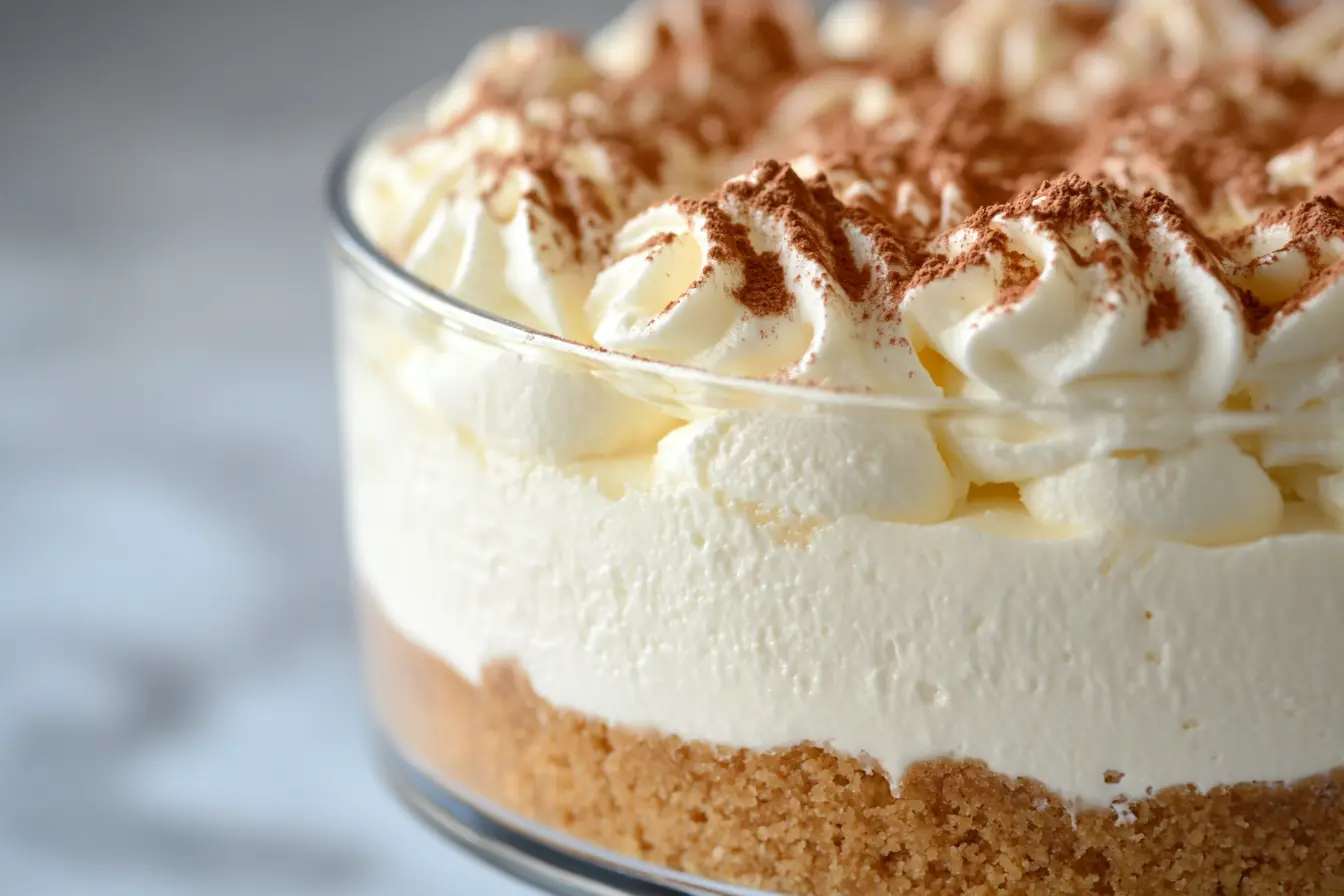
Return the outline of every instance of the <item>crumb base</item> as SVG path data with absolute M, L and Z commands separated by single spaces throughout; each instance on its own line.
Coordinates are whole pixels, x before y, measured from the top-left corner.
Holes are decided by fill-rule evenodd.
M 857 759 L 808 744 L 768 752 L 728 748 L 622 727 L 551 705 L 536 695 L 522 670 L 510 663 L 492 663 L 476 685 L 396 631 L 371 600 L 364 601 L 366 659 L 376 712 L 395 743 L 426 768 L 452 782 L 555 829 L 639 859 L 736 885 L 809 896 L 991 896 L 1033 896 L 1187 894 L 1194 896 L 1344 894 L 1344 767 L 1288 786 L 1248 783 L 1203 792 L 1179 786 L 1128 804 L 1133 819 L 1121 824 L 1110 808 L 1071 813 L 1063 799 L 1035 781 L 1007 777 L 976 761 L 943 759 L 916 764 L 893 787 L 884 773 Z

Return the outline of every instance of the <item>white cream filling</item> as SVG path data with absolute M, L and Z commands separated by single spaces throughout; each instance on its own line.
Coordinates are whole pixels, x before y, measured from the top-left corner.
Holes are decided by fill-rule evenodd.
M 1205 548 L 1116 532 L 1108 536 L 1042 525 L 1014 506 L 983 505 L 933 525 L 876 520 L 799 495 L 800 518 L 763 515 L 730 490 L 664 476 L 646 455 L 561 465 L 484 448 L 463 426 L 411 399 L 395 374 L 356 349 L 347 360 L 346 395 L 353 543 L 357 572 L 399 630 L 473 681 L 492 660 L 516 661 L 544 700 L 620 725 L 757 750 L 811 741 L 875 760 L 894 780 L 918 760 L 948 756 L 981 759 L 1003 774 L 1027 776 L 1082 804 L 1101 804 L 1172 785 L 1294 780 L 1344 764 L 1344 593 L 1344 537 L 1294 503 L 1281 534 L 1236 546 Z M 1119 784 L 1105 783 L 1110 769 L 1125 773 Z M 699 474 L 716 477 L 712 459 Z

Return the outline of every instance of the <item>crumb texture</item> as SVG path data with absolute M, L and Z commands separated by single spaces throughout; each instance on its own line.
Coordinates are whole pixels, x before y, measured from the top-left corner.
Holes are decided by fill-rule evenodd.
M 551 706 L 535 694 L 522 671 L 510 663 L 491 664 L 477 686 L 397 633 L 368 599 L 364 629 L 373 696 L 382 723 L 401 749 L 439 775 L 548 826 L 626 855 L 725 882 L 800 896 L 990 896 L 1066 896 L 1070 894 L 1230 896 L 1344 894 L 1344 767 L 1288 786 L 1247 783 L 1203 793 L 1179 787 L 1108 808 L 1073 812 L 1058 796 L 1034 781 L 1006 777 L 973 760 L 934 760 L 910 768 L 894 789 L 879 769 L 812 744 L 767 752 L 722 747 L 608 725 L 603 721 Z

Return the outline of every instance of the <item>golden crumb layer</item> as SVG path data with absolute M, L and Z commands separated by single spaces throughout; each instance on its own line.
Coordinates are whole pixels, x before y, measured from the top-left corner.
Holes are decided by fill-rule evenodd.
M 530 818 L 600 846 L 664 866 L 744 886 L 812 896 L 991 896 L 1067 896 L 1071 894 L 1229 896 L 1344 894 L 1344 768 L 1287 787 L 1247 783 L 1199 794 L 1192 788 L 1173 788 L 1128 805 L 1128 810 L 1094 809 L 1072 814 L 1060 798 L 1035 781 L 1005 777 L 976 761 L 936 760 L 913 766 L 893 789 L 879 769 L 812 744 L 767 752 L 726 748 L 623 728 L 551 705 L 534 694 L 523 671 L 508 662 L 490 665 L 478 687 L 395 631 L 370 600 L 365 625 L 368 668 L 377 712 L 396 744 L 433 772 Z

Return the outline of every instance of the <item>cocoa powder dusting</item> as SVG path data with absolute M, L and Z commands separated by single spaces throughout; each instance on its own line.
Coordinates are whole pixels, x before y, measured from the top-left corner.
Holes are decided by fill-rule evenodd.
M 1285 7 L 1279 0 L 1249 0 L 1250 5 L 1274 28 L 1278 28 L 1290 22 L 1294 17 L 1293 12 Z
M 1075 174 L 1070 173 L 1058 179 L 1043 184 L 1034 190 L 1023 194 L 1000 206 L 984 209 L 978 215 L 979 220 L 984 221 L 997 215 L 1007 218 L 1030 218 L 1048 227 L 1065 228 L 1105 218 L 1114 213 L 1115 205 L 1119 192 L 1105 184 L 1091 182 Z
M 828 112 L 807 123 L 794 134 L 784 154 L 808 153 L 817 158 L 823 171 L 861 180 L 878 189 L 878 200 L 866 199 L 860 202 L 898 228 L 917 235 L 927 226 L 897 210 L 900 192 L 912 187 L 937 207 L 946 191 L 956 191 L 973 212 L 975 207 L 1004 202 L 1066 169 L 1067 152 L 1074 142 L 1070 129 L 1034 120 L 995 93 L 971 88 L 949 88 L 932 72 L 892 79 L 893 88 L 902 96 L 902 103 L 894 117 L 862 126 L 842 110 Z
M 1139 215 L 1150 227 L 1159 226 L 1172 232 L 1181 234 L 1189 243 L 1189 253 L 1193 261 L 1217 279 L 1226 283 L 1221 261 L 1222 249 L 1201 230 L 1187 212 L 1170 197 L 1151 189 L 1144 192 L 1134 204 Z
M 582 218 L 596 218 L 603 221 L 610 221 L 614 216 L 613 211 L 601 189 L 590 177 L 580 176 L 576 179 L 577 195 L 577 203 L 575 211 Z
M 1127 243 L 1139 269 L 1145 269 L 1149 266 L 1153 253 L 1151 244 L 1143 233 L 1136 232 L 1127 236 Z
M 1006 308 L 1015 305 L 1025 297 L 1038 277 L 1038 271 L 1033 261 L 1023 254 L 1014 250 L 1005 248 L 1002 253 L 1002 266 L 999 276 L 999 295 L 991 307 Z
M 751 314 L 762 317 L 786 315 L 793 307 L 793 296 L 787 286 L 784 270 L 775 251 L 758 252 L 752 243 L 749 230 L 743 224 L 732 219 L 716 198 L 701 200 L 677 200 L 684 213 L 702 218 L 710 246 L 705 266 L 698 281 L 689 288 L 694 289 L 711 274 L 715 264 L 740 263 L 744 271 L 743 281 L 732 297 Z
M 1223 243 L 1230 246 L 1248 243 L 1257 231 L 1276 226 L 1286 227 L 1290 236 L 1283 249 L 1302 251 L 1314 275 L 1322 264 L 1321 245 L 1332 239 L 1344 238 L 1344 208 L 1333 197 L 1321 196 L 1289 207 L 1266 212 L 1253 224 L 1224 238 Z
M 1280 251 L 1299 251 L 1306 258 L 1308 267 L 1308 276 L 1287 299 L 1277 303 L 1269 303 L 1247 291 L 1242 292 L 1243 314 L 1252 333 L 1262 333 L 1283 318 L 1296 313 L 1325 289 L 1344 279 L 1344 260 L 1334 248 L 1327 256 L 1326 247 L 1332 247 L 1344 239 L 1344 209 L 1331 197 L 1319 197 L 1292 207 L 1266 213 L 1251 227 L 1230 236 L 1227 241 L 1230 245 L 1247 244 L 1257 229 L 1279 226 L 1287 228 L 1289 237 Z M 1245 267 L 1253 269 L 1264 259 L 1253 259 Z
M 949 277 L 969 268 L 987 263 L 990 258 L 1001 258 L 1001 268 L 998 272 L 1000 294 L 995 304 L 1000 307 L 1012 305 L 1025 296 L 1038 274 L 1037 263 L 1013 248 L 997 221 L 1029 218 L 1039 227 L 1063 233 L 1092 221 L 1116 216 L 1124 196 L 1105 183 L 1092 183 L 1073 173 L 1050 181 L 1003 204 L 983 207 L 970 217 L 963 226 L 978 233 L 978 239 L 969 249 L 952 258 L 933 258 L 917 271 L 911 281 L 913 287 Z M 1079 264 L 1103 264 L 1118 276 L 1119 266 L 1127 263 L 1116 246 L 1098 245 L 1089 258 L 1076 258 Z
M 545 164 L 541 159 L 529 159 L 523 158 L 520 164 L 536 177 L 542 187 L 541 191 L 534 190 L 527 192 L 525 198 L 546 210 L 556 221 L 559 226 L 570 234 L 576 244 L 581 243 L 584 231 L 579 209 L 575 198 L 570 196 L 569 191 L 561 175 L 553 165 Z
M 564 249 L 586 260 L 606 250 L 614 230 L 648 204 L 678 190 L 700 198 L 676 200 L 685 212 L 702 217 L 712 244 L 699 283 L 722 261 L 739 262 L 747 274 L 734 299 L 753 315 L 769 318 L 790 313 L 796 288 L 846 296 L 860 320 L 897 321 L 906 291 L 987 263 L 995 266 L 996 307 L 1009 308 L 1031 293 L 1041 267 L 1004 230 L 1003 221 L 1029 218 L 1033 227 L 1055 232 L 1073 260 L 1117 284 L 1129 276 L 1149 286 L 1144 332 L 1152 340 L 1185 325 L 1184 309 L 1174 289 L 1156 284 L 1158 272 L 1188 258 L 1239 298 L 1250 329 L 1261 332 L 1344 275 L 1338 252 L 1324 248 L 1344 235 L 1344 95 L 1261 59 L 1240 59 L 1178 76 L 1162 72 L 1132 80 L 1095 103 L 1084 120 L 1065 124 L 1036 118 L 1038 104 L 986 87 L 951 86 L 941 81 L 932 49 L 917 47 L 900 59 L 826 61 L 806 23 L 772 0 L 654 0 L 645 13 L 651 47 L 642 69 L 622 78 L 594 75 L 572 96 L 557 92 L 548 73 L 580 52 L 572 39 L 543 42 L 535 74 L 500 71 L 483 78 L 466 109 L 449 121 L 392 147 L 406 153 L 427 140 L 473 140 L 469 128 L 480 114 L 498 114 L 517 122 L 522 148 L 508 156 L 474 156 L 487 201 L 519 170 L 536 182 L 523 198 L 556 222 Z M 858 113 L 855 101 L 823 102 L 815 115 L 782 127 L 772 117 L 800 83 L 858 73 L 893 96 L 884 114 Z M 1286 246 L 1307 259 L 1308 275 L 1290 299 L 1268 306 L 1249 292 L 1255 268 L 1274 259 L 1244 260 L 1249 245 L 1273 227 L 1287 227 Z M 1051 11 L 1051 23 L 1077 45 L 1104 49 L 1115 13 L 1099 4 L 1060 2 Z M 809 154 L 820 173 L 806 180 L 780 161 L 765 161 L 711 193 L 752 148 L 785 159 Z M 1310 182 L 1272 180 L 1269 160 L 1291 149 L 1304 152 Z M 1249 0 L 1272 28 L 1280 28 L 1301 13 L 1273 0 Z M 787 281 L 779 251 L 810 263 L 825 274 Z M 1079 253 L 1072 248 L 1099 219 L 1117 235 Z M 1212 238 L 1199 225 L 1257 216 L 1254 226 Z M 972 230 L 972 244 L 952 254 L 941 233 L 960 226 Z M 769 220 L 771 230 L 755 246 L 746 221 Z M 662 233 L 637 250 L 650 258 L 674 237 Z M 700 156 L 688 165 L 668 165 L 671 149 Z
M 776 161 L 757 162 L 754 171 L 756 182 L 742 181 L 729 184 L 724 191 L 726 197 L 781 222 L 789 244 L 818 265 L 831 272 L 850 299 L 862 303 L 867 297 L 870 274 L 868 268 L 857 263 L 844 227 L 848 211 L 831 190 L 824 176 L 806 183 L 788 166 Z
M 1271 182 L 1266 167 L 1269 159 L 1298 143 L 1320 139 L 1344 124 L 1344 97 L 1325 91 L 1307 77 L 1274 69 L 1262 60 L 1241 60 L 1184 77 L 1159 76 L 1132 83 L 1106 99 L 1083 129 L 1086 134 L 1073 153 L 1069 164 L 1083 176 L 1094 177 L 1106 170 L 1114 173 L 1126 188 L 1160 187 L 1197 214 L 1208 213 L 1233 198 L 1252 209 L 1281 202 L 1284 198 Z
M 704 200 L 676 200 L 683 213 L 701 219 L 712 243 L 702 281 L 715 262 L 738 261 L 747 269 L 747 281 L 736 299 L 754 315 L 773 316 L 789 312 L 794 302 L 777 250 L 759 251 L 753 247 L 744 219 L 761 221 L 771 239 L 824 271 L 828 280 L 819 275 L 809 278 L 810 287 L 826 295 L 826 283 L 831 281 L 850 302 L 860 307 L 859 318 L 866 320 L 878 316 L 883 323 L 899 322 L 898 306 L 906 278 L 914 267 L 915 253 L 889 231 L 878 217 L 840 201 L 823 175 L 804 181 L 789 165 L 768 159 L 757 163 L 749 176 L 733 180 Z M 874 260 L 862 264 L 854 251 L 854 240 L 862 241 Z
M 1144 264 L 1138 260 L 1137 253 L 1127 255 L 1118 242 L 1104 239 L 1098 243 L 1091 253 L 1084 257 L 1074 254 L 1074 259 L 1080 266 L 1089 267 L 1100 266 L 1106 270 L 1108 282 L 1113 284 L 1119 282 L 1121 278 L 1129 274 L 1139 275 L 1145 269 Z
M 1170 287 L 1163 286 L 1155 289 L 1147 305 L 1145 321 L 1145 334 L 1147 339 L 1151 341 L 1159 338 L 1166 333 L 1179 330 L 1184 322 L 1184 309 L 1175 290 Z
M 1344 279 L 1344 258 L 1317 271 L 1305 282 L 1300 290 L 1275 310 L 1274 318 L 1280 319 L 1298 312 L 1309 302 L 1326 289 Z
M 664 68 L 697 65 L 723 77 L 739 80 L 770 79 L 790 75 L 799 69 L 801 62 L 793 37 L 776 4 L 765 0 L 677 0 L 654 5 L 650 10 L 654 41 L 646 75 Z
M 749 233 L 744 225 L 733 223 L 731 227 L 735 251 L 740 254 L 745 273 L 742 286 L 734 293 L 735 300 L 755 316 L 769 317 L 787 314 L 793 307 L 793 296 L 786 287 L 784 271 L 777 252 L 758 253 L 752 246 Z
M 676 240 L 676 236 L 671 233 L 658 233 L 646 240 L 633 254 L 644 254 L 647 258 L 651 260 L 658 250 L 670 244 Z

